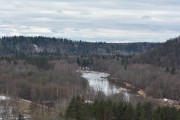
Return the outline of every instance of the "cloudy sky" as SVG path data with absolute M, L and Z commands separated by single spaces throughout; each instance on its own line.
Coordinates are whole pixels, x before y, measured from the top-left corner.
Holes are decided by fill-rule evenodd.
M 169 38 L 175 37 L 180 35 L 180 0 L 0 0 L 0 37 L 5 36 L 21 35 L 28 36 L 39 36 L 60 37 L 64 37 L 78 40 L 93 41 L 118 42 L 139 42 L 143 41 L 150 42 L 161 42 L 165 41 Z

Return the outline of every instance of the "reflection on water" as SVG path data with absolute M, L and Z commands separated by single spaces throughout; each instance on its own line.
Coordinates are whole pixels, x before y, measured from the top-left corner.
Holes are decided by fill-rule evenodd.
M 118 87 L 114 84 L 110 84 L 110 83 L 107 79 L 106 77 L 110 75 L 109 74 L 101 72 L 91 71 L 83 71 L 82 73 L 82 77 L 88 80 L 90 87 L 91 87 L 96 91 L 101 91 L 105 93 L 106 95 L 110 95 L 115 93 L 119 93 L 122 92 L 124 96 L 124 99 L 125 101 L 129 101 L 129 93 L 128 95 L 127 91 L 123 91 Z

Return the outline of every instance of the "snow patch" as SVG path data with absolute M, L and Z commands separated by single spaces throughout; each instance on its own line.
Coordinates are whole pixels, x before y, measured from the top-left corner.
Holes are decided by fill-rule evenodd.
M 94 102 L 90 100 L 86 100 L 85 103 L 93 104 L 92 103 Z
M 38 46 L 34 44 L 33 43 L 33 47 L 34 47 L 36 52 L 40 52 L 40 50 Z
M 8 100 L 9 98 L 9 97 L 1 95 L 0 96 L 0 101 L 4 100 Z
M 179 104 L 178 101 L 173 100 L 165 98 L 159 100 L 162 102 L 165 103 L 172 105 L 173 104 Z

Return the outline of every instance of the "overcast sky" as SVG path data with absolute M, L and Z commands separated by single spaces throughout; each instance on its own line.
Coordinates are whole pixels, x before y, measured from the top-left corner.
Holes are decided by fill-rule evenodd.
M 180 35 L 180 0 L 0 0 L 0 36 L 11 36 L 15 35 L 34 36 L 64 37 L 77 40 L 92 41 L 119 42 L 140 42 L 144 41 L 149 42 L 161 42 L 166 41 L 168 38 L 172 38 Z

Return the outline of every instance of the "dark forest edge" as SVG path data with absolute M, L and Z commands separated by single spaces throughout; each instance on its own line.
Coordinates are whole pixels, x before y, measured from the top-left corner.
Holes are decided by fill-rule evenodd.
M 30 37 L 18 36 L 15 36 L 11 37 L 4 37 L 0 38 L 0 55 L 13 55 L 19 53 L 30 54 L 39 53 L 43 53 L 62 54 L 66 54 L 70 55 L 75 54 L 114 54 L 118 53 L 125 54 L 131 54 L 142 53 L 146 51 L 159 45 L 161 43 L 148 43 L 144 42 L 140 43 L 113 43 L 97 42 L 93 42 L 77 41 L 64 38 L 52 38 L 39 36 L 37 37 Z
M 135 106 L 132 105 L 132 104 L 120 101 L 116 102 L 112 102 L 111 100 L 103 101 L 105 100 L 96 100 L 92 103 L 86 103 L 84 99 L 82 97 L 78 96 L 74 97 L 73 97 L 68 108 L 66 112 L 66 119 L 69 120 L 75 119 L 76 120 L 179 120 L 180 118 L 180 109 L 176 109 L 175 107 L 155 107 L 150 103 L 139 103 Z

